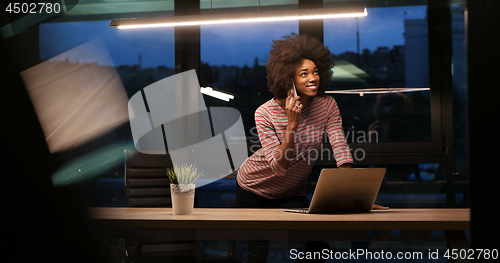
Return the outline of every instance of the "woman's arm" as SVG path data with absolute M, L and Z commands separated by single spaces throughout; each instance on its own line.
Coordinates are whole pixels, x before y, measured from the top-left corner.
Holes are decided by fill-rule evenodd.
M 293 158 L 293 151 L 295 144 L 295 136 L 299 122 L 300 122 L 301 112 L 303 106 L 300 101 L 300 97 L 298 96 L 292 99 L 290 93 L 286 100 L 285 105 L 285 109 L 288 119 L 288 121 L 283 140 L 275 155 L 275 158 L 280 165 L 284 168 L 287 169 L 291 159 Z
M 293 158 L 293 151 L 295 144 L 295 136 L 298 124 L 300 120 L 300 111 L 302 107 L 298 98 L 292 99 L 292 104 L 290 104 L 290 96 L 282 103 L 278 102 L 287 112 L 286 128 L 281 141 L 278 135 L 278 131 L 276 128 L 277 123 L 273 121 L 269 107 L 259 107 L 255 114 L 256 127 L 264 156 L 268 162 L 271 169 L 275 175 L 284 176 L 289 165 L 290 160 Z M 296 102 L 299 107 L 294 106 Z M 282 118 L 280 121 L 285 122 Z
M 335 159 L 339 168 L 348 168 L 352 167 L 353 161 L 352 156 L 344 135 L 341 116 L 336 101 L 332 98 L 328 99 L 328 103 L 327 107 L 329 117 L 328 118 L 325 130 L 326 130 L 331 145 L 335 155 Z

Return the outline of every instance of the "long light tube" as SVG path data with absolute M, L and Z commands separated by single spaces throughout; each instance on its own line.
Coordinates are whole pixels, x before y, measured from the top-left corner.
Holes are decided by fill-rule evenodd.
M 322 19 L 354 17 L 363 17 L 368 15 L 366 8 L 362 7 L 339 7 L 335 8 L 306 9 L 290 10 L 264 11 L 255 12 L 229 13 L 218 14 L 198 15 L 175 16 L 146 18 L 132 19 L 116 20 L 112 20 L 110 26 L 122 29 L 145 28 L 165 27 L 188 26 L 200 25 L 245 23 L 278 21 L 299 20 Z
M 374 88 L 370 89 L 361 89 L 341 90 L 329 91 L 325 91 L 325 93 L 336 94 L 371 94 L 392 93 L 410 92 L 421 91 L 426 91 L 431 89 L 429 88 Z
M 232 95 L 217 91 L 214 90 L 210 87 L 201 87 L 200 91 L 203 94 L 217 98 L 228 102 L 230 99 L 234 99 L 234 96 Z

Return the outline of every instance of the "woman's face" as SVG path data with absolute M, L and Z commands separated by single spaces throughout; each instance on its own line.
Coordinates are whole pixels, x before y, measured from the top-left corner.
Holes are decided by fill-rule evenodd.
M 308 59 L 304 59 L 301 65 L 295 69 L 294 76 L 294 80 L 295 86 L 297 90 L 298 95 L 303 99 L 306 97 L 314 98 L 317 94 L 319 85 L 320 78 L 318 70 L 314 62 Z

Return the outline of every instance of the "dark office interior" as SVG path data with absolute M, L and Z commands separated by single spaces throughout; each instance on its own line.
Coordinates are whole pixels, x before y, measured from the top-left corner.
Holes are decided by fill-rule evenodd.
M 500 107 L 496 99 L 498 92 L 496 76 L 498 71 L 500 31 L 496 12 L 500 7 L 500 2 L 492 0 L 423 0 L 366 1 L 355 3 L 376 9 L 420 6 L 427 12 L 425 18 L 428 37 L 428 64 L 425 69 L 428 78 L 424 84 L 411 84 L 409 74 L 397 73 L 398 61 L 405 58 L 395 56 L 387 69 L 392 73 L 379 78 L 367 78 L 362 84 L 340 80 L 332 83 L 347 89 L 382 87 L 430 87 L 424 95 L 412 93 L 413 109 L 409 124 L 411 131 L 408 135 L 374 143 L 367 143 L 357 140 L 347 141 L 352 149 L 363 149 L 363 158 L 356 159 L 356 167 L 389 167 L 379 195 L 381 201 L 392 208 L 471 208 L 470 247 L 478 249 L 499 248 L 497 223 L 500 219 L 496 209 L 498 177 L 496 172 L 499 147 L 496 122 Z M 42 25 L 103 21 L 128 17 L 134 13 L 118 12 L 102 13 L 69 17 L 57 17 L 32 25 L 11 35 L 3 34 L 0 44 L 2 89 L 7 96 L 2 104 L 2 143 L 6 152 L 3 156 L 1 222 L 2 241 L 0 245 L 5 257 L 16 262 L 107 262 L 106 249 L 101 240 L 91 235 L 87 225 L 85 207 L 125 207 L 123 188 L 123 162 L 86 180 L 55 187 L 52 176 L 66 164 L 88 153 L 99 150 L 124 138 L 130 139 L 130 127 L 123 122 L 107 133 L 76 147 L 51 154 L 40 119 L 20 73 L 48 60 L 41 57 L 43 43 L 40 36 Z M 195 69 L 202 86 L 214 85 L 223 74 L 222 67 L 209 66 L 205 43 L 199 26 L 173 31 L 173 63 L 167 76 Z M 240 110 L 247 133 L 249 153 L 255 140 L 251 132 L 255 107 L 273 96 L 265 89 L 265 70 L 263 58 L 259 58 L 260 63 L 244 65 L 251 73 L 237 75 L 244 80 L 246 75 L 258 89 L 259 95 L 245 96 L 252 99 L 236 99 L 227 104 L 205 96 L 206 106 L 230 106 Z M 366 130 L 375 117 L 366 113 L 376 102 L 375 97 L 332 94 L 337 98 L 344 120 L 344 131 L 356 132 L 355 126 Z M 232 191 L 216 185 L 198 189 L 197 197 L 220 191 L 210 202 L 207 198 L 197 200 L 199 207 L 233 207 Z M 166 14 L 172 16 L 210 12 L 209 1 L 188 1 L 174 0 Z M 327 24 L 322 21 L 305 22 L 299 21 L 296 33 L 318 37 L 327 44 L 330 38 Z M 361 58 L 372 58 L 353 46 L 351 54 L 359 55 L 350 62 L 348 53 L 333 52 L 336 60 L 355 65 L 374 76 L 381 73 L 360 62 Z M 349 5 L 350 1 L 311 1 L 299 0 L 289 4 L 276 4 L 277 8 L 304 8 Z M 119 70 L 128 98 L 139 89 L 157 80 L 144 78 L 135 83 L 124 77 L 134 65 Z M 244 81 L 229 80 L 219 89 L 243 95 L 253 93 Z M 0 28 L 9 25 L 14 17 L 4 12 L 8 1 L 3 1 Z M 465 49 L 457 63 L 454 34 L 459 34 Z M 311 181 L 315 180 L 320 169 L 333 165 L 330 160 L 316 162 Z M 464 27 L 462 31 L 455 29 L 453 9 L 458 7 Z M 250 7 L 221 7 L 223 12 L 256 7 L 257 3 Z M 163 12 L 143 11 L 151 17 Z M 394 55 L 398 47 L 394 45 L 389 47 Z M 315 189 L 312 182 L 309 194 Z M 408 45 L 405 54 L 410 55 Z M 455 84 L 462 80 L 460 88 Z M 366 106 L 371 100 L 371 107 Z

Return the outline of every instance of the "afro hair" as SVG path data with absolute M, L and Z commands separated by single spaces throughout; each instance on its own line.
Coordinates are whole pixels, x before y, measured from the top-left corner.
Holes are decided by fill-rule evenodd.
M 324 90 L 329 86 L 332 73 L 331 69 L 334 65 L 334 61 L 329 50 L 316 38 L 305 35 L 299 35 L 292 33 L 291 35 L 285 36 L 280 40 L 274 40 L 271 46 L 270 55 L 267 65 L 267 81 L 269 89 L 277 99 L 283 99 L 287 97 L 288 93 L 292 86 L 292 80 L 296 68 L 301 65 L 302 61 L 306 59 L 313 61 L 317 66 L 320 78 L 320 83 L 318 89 L 318 96 L 324 95 Z

